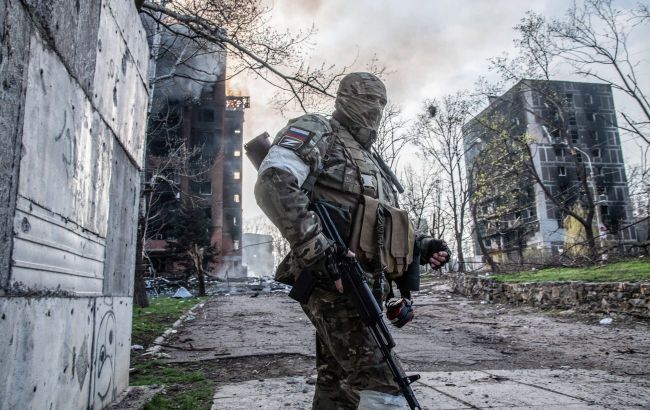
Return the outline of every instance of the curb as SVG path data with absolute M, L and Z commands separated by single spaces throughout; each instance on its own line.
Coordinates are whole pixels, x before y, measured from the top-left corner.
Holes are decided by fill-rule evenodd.
M 170 336 L 178 332 L 178 328 L 182 326 L 184 323 L 196 319 L 195 311 L 201 308 L 203 308 L 206 302 L 204 301 L 198 303 L 191 308 L 173 323 L 171 327 L 165 330 L 161 336 L 157 337 L 141 356 L 147 356 L 149 355 L 157 357 L 163 357 L 167 354 L 161 352 L 162 346 Z

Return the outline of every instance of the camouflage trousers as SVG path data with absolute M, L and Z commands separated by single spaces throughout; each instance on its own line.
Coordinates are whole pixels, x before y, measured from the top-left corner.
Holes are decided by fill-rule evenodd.
M 312 409 L 324 410 L 357 409 L 360 390 L 369 390 L 396 395 L 399 389 L 372 336 L 356 312 L 353 302 L 344 295 L 316 287 L 307 304 L 301 306 L 316 329 L 316 355 L 318 375 Z

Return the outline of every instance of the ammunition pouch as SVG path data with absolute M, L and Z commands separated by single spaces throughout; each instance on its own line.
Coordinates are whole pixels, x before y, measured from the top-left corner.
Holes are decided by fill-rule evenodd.
M 403 276 L 413 259 L 413 250 L 415 239 L 414 231 L 406 211 L 398 209 L 387 204 L 382 204 L 376 199 L 363 195 L 363 200 L 359 205 L 355 214 L 350 241 L 350 248 L 357 255 L 357 259 L 365 266 L 375 266 L 380 265 L 381 269 L 386 275 L 388 279 L 395 279 Z

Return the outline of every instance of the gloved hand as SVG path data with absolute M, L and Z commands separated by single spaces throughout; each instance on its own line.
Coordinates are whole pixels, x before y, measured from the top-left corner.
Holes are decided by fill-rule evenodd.
M 343 293 L 341 275 L 338 264 L 342 257 L 353 255 L 348 249 L 343 249 L 334 244 L 333 244 L 325 250 L 312 264 L 307 267 L 316 278 L 319 286 L 325 289 L 338 291 L 339 293 Z
M 429 237 L 425 237 L 420 240 L 420 265 L 430 264 L 433 269 L 438 269 L 444 266 L 450 259 L 451 253 L 445 241 Z
M 393 298 L 387 302 L 386 307 L 386 315 L 388 320 L 396 327 L 401 328 L 412 320 L 414 316 L 414 312 L 412 308 L 412 301 L 408 299 L 404 298 L 396 299 L 398 298 Z

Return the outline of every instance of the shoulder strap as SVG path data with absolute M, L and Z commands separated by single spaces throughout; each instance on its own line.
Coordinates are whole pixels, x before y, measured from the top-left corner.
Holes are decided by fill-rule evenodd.
M 317 180 L 324 170 L 324 165 L 327 161 L 329 157 L 329 153 L 333 145 L 333 143 L 336 138 L 336 134 L 334 131 L 332 134 L 333 138 L 330 138 L 326 148 L 325 153 L 317 168 L 316 168 L 310 173 L 302 184 L 301 189 L 309 193 L 312 191 Z

